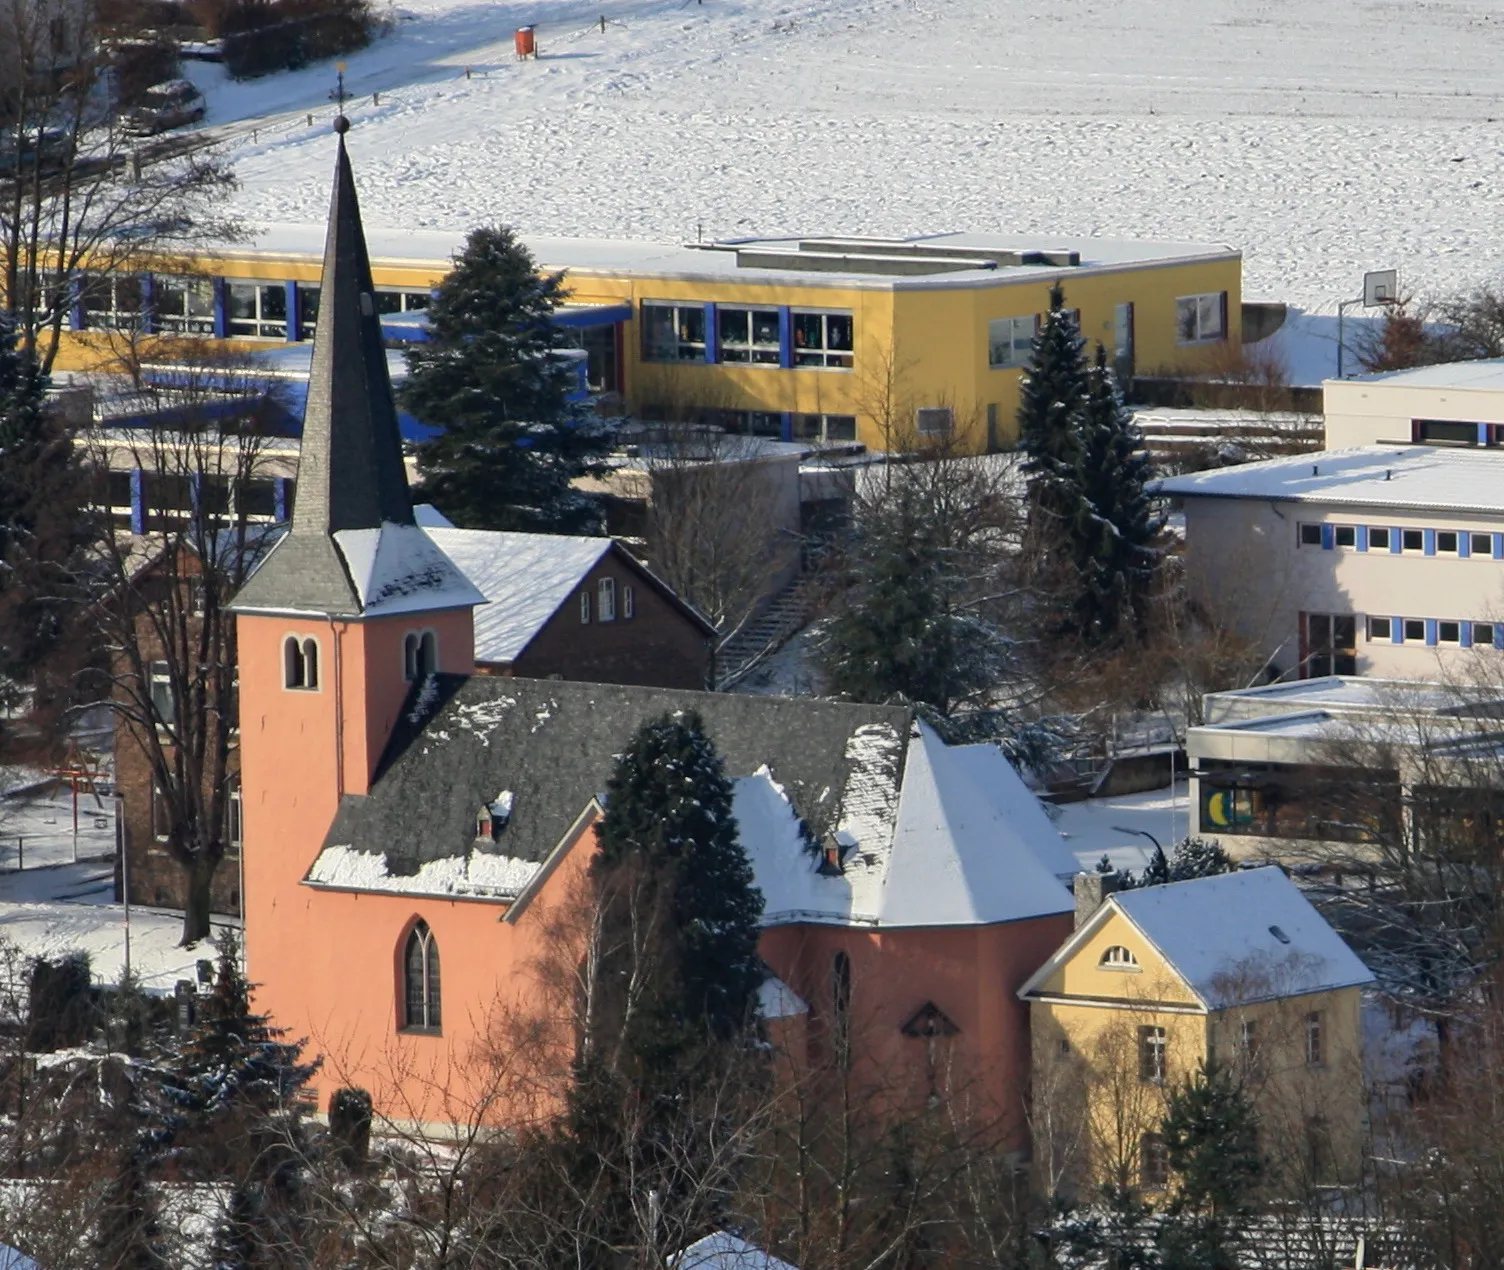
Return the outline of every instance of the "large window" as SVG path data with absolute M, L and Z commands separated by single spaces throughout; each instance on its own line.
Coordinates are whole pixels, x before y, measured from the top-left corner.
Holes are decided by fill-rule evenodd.
M 916 430 L 920 436 L 933 437 L 949 436 L 952 431 L 954 420 L 952 407 L 947 406 L 921 407 L 915 411 Z
M 597 620 L 604 623 L 614 621 L 616 616 L 616 584 L 614 578 L 607 577 L 597 580 Z
M 834 1037 L 838 1057 L 843 1066 L 849 1065 L 851 1054 L 851 1011 L 852 975 L 850 958 L 845 951 L 837 951 L 832 962 L 831 987 L 832 1016 L 834 1024 Z
M 1037 329 L 1037 316 L 1032 315 L 1025 317 L 996 319 L 989 322 L 989 365 L 994 368 L 1024 367 L 1028 364 L 1033 339 Z
M 1139 1037 L 1139 1072 L 1140 1080 L 1147 1083 L 1163 1084 L 1166 1078 L 1167 1066 L 1167 1041 L 1165 1028 L 1156 1026 L 1142 1026 L 1138 1029 Z
M 436 941 L 427 923 L 419 919 L 409 934 L 404 952 L 404 997 L 403 1026 L 408 1030 L 437 1031 L 441 1025 L 439 952 Z
M 643 342 L 642 357 L 646 362 L 704 361 L 706 349 L 706 315 L 703 305 L 676 305 L 644 301 L 642 305 Z
M 319 686 L 318 642 L 312 638 L 301 638 L 289 635 L 284 642 L 284 682 L 286 688 L 297 690 L 317 690 Z
M 1145 1189 L 1156 1190 L 1162 1189 L 1168 1184 L 1170 1171 L 1168 1145 L 1163 1135 L 1155 1133 L 1142 1134 L 1140 1148 L 1140 1183 Z
M 321 296 L 321 287 L 317 285 L 299 284 L 297 290 L 299 336 L 300 340 L 311 340 L 316 332 Z
M 853 364 L 854 332 L 851 313 L 796 311 L 791 314 L 794 350 L 793 359 L 795 367 L 822 367 L 836 369 L 850 369 Z
M 1306 1063 L 1309 1066 L 1319 1067 L 1324 1065 L 1326 1052 L 1322 1011 L 1313 1011 L 1306 1014 L 1305 1027 L 1305 1041 Z
M 1176 327 L 1178 340 L 1182 345 L 1220 341 L 1226 337 L 1226 320 L 1227 292 L 1215 292 L 1177 298 L 1176 303 Z
M 228 329 L 232 336 L 285 339 L 287 334 L 287 291 L 284 284 L 263 285 L 251 283 L 229 282 L 227 286 Z
M 241 789 L 237 786 L 229 791 L 226 809 L 226 839 L 228 848 L 232 851 L 239 851 L 243 839 L 242 794 Z
M 132 275 L 87 275 L 83 281 L 82 298 L 84 324 L 87 329 L 132 331 L 141 329 L 144 309 L 144 286 L 142 277 Z
M 1307 653 L 1302 678 L 1317 678 L 1333 675 L 1353 675 L 1357 673 L 1356 650 L 1356 619 L 1354 615 L 1336 615 L 1306 614 Z
M 793 424 L 793 437 L 797 440 L 806 440 L 826 443 L 855 442 L 857 435 L 857 421 L 854 415 L 794 415 Z
M 155 282 L 153 306 L 158 330 L 168 333 L 214 335 L 214 294 L 212 281 L 202 278 L 157 276 Z
M 776 366 L 780 364 L 780 335 L 778 309 L 753 309 L 720 307 L 717 312 L 721 361 L 729 363 L 746 363 Z
M 432 294 L 427 290 L 376 289 L 375 304 L 378 315 L 389 315 L 408 312 L 418 312 L 427 310 L 431 306 Z
M 169 665 L 166 661 L 152 661 L 149 670 L 150 677 L 149 692 L 155 724 L 160 727 L 172 727 L 175 721 L 175 701 Z

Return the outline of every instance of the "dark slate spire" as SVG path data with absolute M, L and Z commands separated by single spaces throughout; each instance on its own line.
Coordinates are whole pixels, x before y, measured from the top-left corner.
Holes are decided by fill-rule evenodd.
M 319 313 L 313 351 L 293 519 L 293 533 L 378 528 L 384 523 L 414 524 L 401 447 L 401 442 L 354 181 L 344 137 L 348 124 L 342 115 L 336 123 L 339 141 L 323 265 Z
M 290 531 L 238 594 L 233 607 L 240 611 L 310 612 L 335 616 L 361 616 L 399 606 L 409 610 L 485 602 L 415 524 L 402 454 L 400 436 L 353 177 L 344 137 L 349 122 L 342 116 L 334 124 L 339 140 L 295 499 Z

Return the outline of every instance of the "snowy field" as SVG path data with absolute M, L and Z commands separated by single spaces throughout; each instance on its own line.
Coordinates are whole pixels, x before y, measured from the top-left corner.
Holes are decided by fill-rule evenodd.
M 1495 0 L 1022 0 L 1003 6 L 987 0 L 554 0 L 413 0 L 385 11 L 392 32 L 348 61 L 352 145 L 368 223 L 395 228 L 461 229 L 486 220 L 509 220 L 527 233 L 664 238 L 782 232 L 909 233 L 945 230 L 1054 232 L 1228 241 L 1246 252 L 1245 293 L 1324 312 L 1357 291 L 1364 268 L 1398 267 L 1404 285 L 1426 292 L 1461 288 L 1496 275 L 1504 248 L 1504 7 Z M 326 64 L 265 80 L 230 85 L 217 66 L 191 68 L 210 98 L 210 126 L 230 126 L 247 218 L 270 222 L 320 222 L 326 210 L 333 66 Z M 537 23 L 540 60 L 517 63 L 511 33 L 520 24 Z

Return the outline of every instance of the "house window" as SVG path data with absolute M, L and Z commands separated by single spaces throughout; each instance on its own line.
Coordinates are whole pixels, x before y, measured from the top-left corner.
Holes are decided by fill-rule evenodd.
M 1126 947 L 1119 945 L 1107 947 L 1099 962 L 1102 967 L 1119 969 L 1128 968 L 1137 968 L 1139 964 L 1134 954 Z
M 600 578 L 597 583 L 597 613 L 599 622 L 610 622 L 615 620 L 616 612 L 616 586 L 614 578 Z
M 149 668 L 149 695 L 154 724 L 158 727 L 171 728 L 175 721 L 175 700 L 169 664 L 165 661 L 152 661 Z
M 1370 527 L 1368 531 L 1369 549 L 1375 551 L 1388 551 L 1390 547 L 1390 530 L 1386 527 Z
M 282 283 L 266 285 L 250 283 L 230 282 L 226 288 L 226 300 L 229 320 L 228 329 L 232 336 L 285 339 L 287 334 L 287 289 Z
M 1368 617 L 1367 622 L 1367 637 L 1370 642 L 1390 642 L 1392 638 L 1392 619 L 1388 617 Z
M 781 344 L 779 314 L 778 309 L 753 309 L 720 307 L 717 312 L 721 362 L 744 363 L 779 366 Z
M 1144 1188 L 1154 1190 L 1163 1189 L 1169 1182 L 1169 1158 L 1166 1140 L 1161 1134 L 1147 1133 L 1142 1135 L 1140 1146 L 1140 1183 Z
M 1318 678 L 1330 675 L 1353 675 L 1357 674 L 1356 653 L 1356 619 L 1354 615 L 1337 615 L 1307 614 L 1306 618 L 1307 634 L 1307 655 L 1303 677 Z
M 1226 291 L 1177 298 L 1176 303 L 1176 326 L 1179 343 L 1183 345 L 1220 341 L 1226 337 Z
M 853 364 L 853 321 L 851 313 L 796 311 L 791 314 L 794 351 L 793 358 L 795 367 L 821 367 L 837 369 L 850 369 Z
M 1424 548 L 1424 531 L 1417 529 L 1404 529 L 1402 533 L 1402 548 L 1404 552 L 1422 552 Z
M 1492 554 L 1492 533 L 1471 533 L 1469 543 L 1471 557 L 1491 558 Z
M 1457 621 L 1442 620 L 1437 623 L 1438 643 L 1456 644 L 1460 643 L 1461 624 Z
M 1436 533 L 1436 550 L 1438 554 L 1456 554 L 1458 550 L 1458 532 L 1442 530 Z
M 1139 1079 L 1146 1083 L 1163 1084 L 1166 1077 L 1166 1034 L 1164 1028 L 1156 1026 L 1142 1026 L 1138 1028 L 1139 1038 Z
M 947 405 L 939 407 L 921 407 L 915 410 L 916 429 L 920 436 L 932 436 L 941 437 L 950 435 L 953 424 L 953 409 Z
M 1037 314 L 1024 317 L 1006 318 L 991 320 L 988 327 L 988 346 L 989 366 L 993 368 L 1011 368 L 1027 366 L 1038 322 Z
M 411 1030 L 436 1031 L 441 1027 L 439 953 L 436 941 L 425 921 L 419 920 L 409 934 L 404 953 L 404 1028 Z
M 316 332 L 321 298 L 321 288 L 317 285 L 299 283 L 297 289 L 297 297 L 299 338 L 304 341 L 311 340 Z
M 1473 647 L 1493 647 L 1495 643 L 1495 627 L 1493 623 L 1481 622 L 1472 622 L 1471 640 Z
M 154 310 L 158 329 L 167 333 L 206 335 L 214 335 L 214 289 L 211 281 L 203 278 L 160 276 L 155 279 Z
M 589 624 L 591 619 L 591 602 L 589 590 L 580 592 L 580 616 L 581 624 Z
M 706 315 L 703 305 L 676 305 L 644 301 L 642 305 L 643 335 L 642 360 L 655 362 L 704 361 L 706 347 Z
M 1305 1045 L 1306 1065 L 1316 1067 L 1323 1066 L 1325 1062 L 1325 1050 L 1323 1024 L 1323 1014 L 1319 1011 L 1307 1013 L 1305 1023 Z
M 1301 523 L 1298 528 L 1300 546 L 1311 546 L 1318 547 L 1322 546 L 1322 528 L 1321 524 Z
M 141 329 L 144 306 L 143 278 L 133 275 L 86 275 L 83 282 L 82 297 L 85 327 L 89 329 L 133 331 Z
M 432 294 L 427 290 L 403 290 L 382 288 L 375 292 L 375 305 L 378 315 L 393 315 L 399 313 L 425 311 L 431 306 Z
M 843 1065 L 848 1064 L 850 1057 L 850 1031 L 852 978 L 850 958 L 843 950 L 835 954 L 832 964 L 831 986 L 832 1015 L 838 1056 Z
M 410 683 L 427 677 L 437 672 L 436 645 L 436 637 L 432 631 L 410 632 L 404 637 L 404 677 Z
M 840 415 L 802 414 L 794 416 L 792 434 L 794 439 L 831 443 L 855 441 L 857 433 L 857 421 L 855 416 Z
M 167 841 L 170 835 L 171 821 L 170 811 L 165 794 L 159 784 L 153 783 L 151 808 L 153 837 L 158 841 Z
M 1256 1021 L 1250 1020 L 1243 1020 L 1240 1026 L 1239 1048 L 1240 1056 L 1246 1070 L 1252 1071 L 1257 1068 L 1260 1055 L 1259 1039 Z
M 632 620 L 635 615 L 635 597 L 633 585 L 627 584 L 622 587 L 622 614 L 623 620 Z
M 318 646 L 313 638 L 300 639 L 296 636 L 288 636 L 284 642 L 284 682 L 287 689 L 315 690 L 319 687 Z
M 1423 619 L 1404 619 L 1402 625 L 1402 638 L 1404 642 L 1425 642 L 1425 623 Z
M 1356 544 L 1356 526 L 1336 525 L 1334 531 L 1335 546 L 1339 548 L 1354 548 Z
M 243 834 L 242 790 L 237 786 L 229 790 L 226 807 L 226 839 L 229 849 L 237 851 L 241 848 Z
M 1478 427 L 1477 423 L 1445 420 L 1432 420 L 1412 419 L 1412 441 L 1416 443 L 1431 444 L 1464 445 L 1473 446 L 1478 443 Z

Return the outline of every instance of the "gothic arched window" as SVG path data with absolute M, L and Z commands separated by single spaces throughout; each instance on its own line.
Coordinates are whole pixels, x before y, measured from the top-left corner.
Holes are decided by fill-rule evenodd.
M 408 936 L 404 952 L 404 1027 L 411 1030 L 437 1031 L 441 1027 L 439 951 L 436 940 L 427 924 L 420 919 L 413 926 Z

